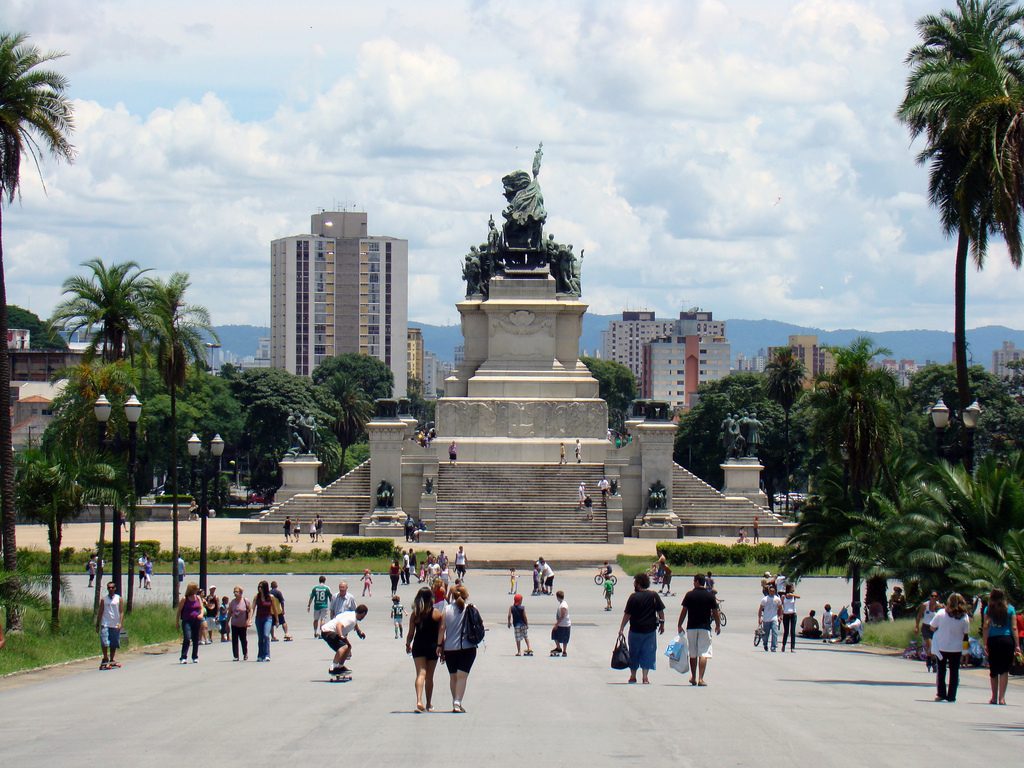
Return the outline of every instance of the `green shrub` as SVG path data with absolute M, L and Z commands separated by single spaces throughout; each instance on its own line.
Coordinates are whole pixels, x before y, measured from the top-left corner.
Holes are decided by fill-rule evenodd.
M 279 553 L 279 560 L 282 562 L 288 562 L 290 559 L 292 554 L 293 548 L 290 546 L 282 544 L 283 545 L 279 545 L 280 552 Z
M 173 504 L 174 494 L 162 494 L 154 497 L 154 503 L 159 504 Z M 192 502 L 193 496 L 186 494 L 178 494 L 179 509 L 183 503 L 186 507 Z
M 255 549 L 255 553 L 260 562 L 269 563 L 273 561 L 275 557 L 275 554 L 271 546 L 262 546 Z
M 75 547 L 65 547 L 60 550 L 60 560 L 62 564 L 68 564 L 73 562 L 73 558 L 75 554 Z
M 331 546 L 331 559 L 366 558 L 392 558 L 396 550 L 393 540 L 388 538 L 370 538 L 366 539 L 333 539 Z
M 696 565 L 701 566 L 739 565 L 754 563 L 778 563 L 783 559 L 787 551 L 787 547 L 766 543 L 753 546 L 741 544 L 729 545 L 706 542 L 687 543 L 669 542 L 658 542 L 657 553 L 666 557 L 666 561 L 672 566 Z
M 143 554 L 148 555 L 153 560 L 159 559 L 160 551 L 160 542 L 157 540 L 137 540 L 136 545 L 137 551 L 140 557 Z
M 315 547 L 310 550 L 307 556 L 310 561 L 322 561 L 328 559 L 327 553 L 323 548 Z

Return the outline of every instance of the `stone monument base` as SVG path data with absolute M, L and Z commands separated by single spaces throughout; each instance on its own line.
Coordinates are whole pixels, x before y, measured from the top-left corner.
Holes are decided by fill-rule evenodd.
M 280 504 L 300 493 L 312 493 L 318 482 L 318 471 L 322 464 L 314 454 L 301 454 L 296 456 L 283 459 L 279 462 L 282 472 L 282 484 L 275 494 L 275 504 Z
M 393 507 L 375 507 L 370 516 L 370 522 L 360 524 L 360 535 L 371 537 L 379 536 L 394 537 L 404 534 L 404 522 L 407 514 L 401 509 Z
M 764 468 L 757 459 L 752 458 L 731 459 L 719 466 L 723 469 L 725 480 L 722 494 L 727 497 L 744 498 L 762 507 L 768 507 L 768 500 L 766 494 L 760 489 L 760 476 Z

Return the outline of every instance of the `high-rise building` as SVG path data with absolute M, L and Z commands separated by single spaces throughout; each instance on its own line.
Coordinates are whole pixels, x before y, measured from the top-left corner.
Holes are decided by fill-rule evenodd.
M 407 341 L 407 298 L 408 242 L 402 239 L 368 235 L 366 212 L 322 212 L 312 215 L 309 234 L 278 238 L 271 243 L 271 365 L 307 377 L 322 360 L 343 353 L 363 353 L 383 361 L 393 372 L 395 397 L 406 394 L 408 354 Z
M 1003 341 L 1001 349 L 993 351 L 992 373 L 1001 378 L 1008 378 L 1014 373 L 1013 369 L 1009 368 L 1008 364 L 1014 362 L 1019 362 L 1024 360 L 1024 350 L 1017 349 L 1014 342 L 1010 341 Z
M 423 384 L 425 379 L 424 345 L 422 331 L 419 327 L 408 327 L 407 338 L 407 374 L 410 381 L 414 379 Z
M 680 318 L 673 323 L 673 332 L 663 337 L 649 341 L 642 348 L 643 363 L 640 384 L 641 397 L 668 401 L 673 408 L 693 407 L 700 384 L 718 380 L 729 376 L 731 347 L 725 335 L 725 321 L 714 321 L 711 312 L 698 310 L 680 312 Z
M 916 361 L 909 359 L 883 359 L 880 364 L 881 367 L 892 373 L 902 387 L 908 386 L 911 377 L 917 372 L 918 368 Z
M 748 357 L 743 352 L 737 353 L 735 360 L 735 370 L 739 372 L 764 373 L 767 362 L 767 356 L 764 348 L 760 348 L 756 354 Z
M 817 335 L 802 335 L 798 334 L 788 336 L 788 346 L 793 352 L 795 357 L 803 363 L 805 370 L 803 384 L 804 388 L 810 388 L 818 375 L 831 373 L 835 367 L 835 359 L 825 346 L 819 346 Z M 769 361 L 773 358 L 778 347 L 769 347 L 768 353 Z
M 645 344 L 655 339 L 673 335 L 676 321 L 672 320 L 656 319 L 654 311 L 640 310 L 642 311 L 622 311 L 622 320 L 612 320 L 602 334 L 602 343 L 601 358 L 623 364 L 632 371 L 638 382 L 643 378 L 643 349 Z

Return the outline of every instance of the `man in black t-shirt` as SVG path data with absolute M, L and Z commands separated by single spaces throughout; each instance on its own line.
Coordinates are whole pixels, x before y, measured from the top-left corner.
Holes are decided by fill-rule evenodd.
M 627 624 L 630 628 L 628 639 L 630 654 L 630 674 L 629 683 L 636 683 L 636 672 L 639 667 L 642 671 L 642 680 L 644 684 L 649 684 L 649 671 L 655 669 L 657 646 L 657 634 L 664 633 L 664 604 L 658 594 L 650 590 L 650 577 L 645 573 L 640 573 L 634 577 L 634 592 L 627 600 L 618 634 L 622 635 Z
M 683 633 L 685 619 L 691 675 L 689 681 L 691 685 L 705 687 L 704 676 L 708 659 L 712 656 L 711 637 L 711 621 L 714 620 L 716 635 L 720 633 L 721 626 L 717 600 L 712 592 L 706 588 L 706 577 L 698 573 L 693 580 L 694 588 L 684 596 L 677 626 L 678 633 Z

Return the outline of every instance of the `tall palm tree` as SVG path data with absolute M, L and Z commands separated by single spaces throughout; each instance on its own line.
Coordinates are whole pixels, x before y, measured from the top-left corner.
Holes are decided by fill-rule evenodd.
M 73 108 L 66 94 L 68 83 L 64 75 L 43 66 L 65 55 L 54 51 L 43 53 L 34 46 L 26 44 L 27 36 L 22 33 L 2 33 L 0 37 L 0 339 L 6 339 L 9 324 L 2 245 L 2 209 L 4 203 L 12 204 L 20 186 L 20 172 L 23 156 L 30 156 L 38 168 L 44 154 L 71 162 L 75 150 L 68 140 L 73 128 Z M 17 567 L 16 522 L 14 502 L 15 478 L 10 412 L 6 406 L 0 409 L 0 514 L 4 568 L 13 573 Z M 8 355 L 0 353 L 0 392 L 8 393 L 10 384 L 10 364 Z M 6 620 L 9 630 L 20 630 L 20 619 L 9 601 Z M 18 583 L 6 580 L 6 589 Z
M 344 464 L 347 448 L 357 441 L 364 432 L 366 423 L 371 419 L 373 407 L 366 395 L 353 379 L 339 372 L 327 380 L 323 385 L 331 396 L 330 407 L 333 421 L 331 426 L 341 448 L 341 472 L 344 473 Z
M 179 549 L 178 524 L 178 476 L 177 393 L 185 384 L 189 365 L 203 360 L 205 352 L 204 334 L 216 339 L 208 310 L 202 306 L 188 304 L 184 297 L 191 283 L 187 274 L 176 272 L 166 281 L 158 279 L 150 282 L 147 291 L 147 332 L 153 340 L 157 367 L 170 396 L 170 471 L 173 490 L 172 509 L 172 605 L 178 605 L 179 585 L 176 572 Z
M 99 331 L 91 340 L 89 350 L 92 353 L 101 348 L 103 362 L 113 362 L 127 357 L 132 358 L 141 341 L 141 329 L 144 324 L 145 294 L 148 283 L 145 273 L 151 270 L 140 268 L 136 262 L 128 261 L 107 267 L 100 259 L 90 259 L 83 264 L 92 274 L 71 276 L 63 283 L 63 294 L 68 297 L 54 309 L 49 323 L 72 332 L 85 328 L 89 333 L 98 327 Z
M 812 424 L 812 436 L 824 449 L 834 464 L 843 467 L 853 513 L 858 514 L 864 512 L 866 495 L 876 482 L 888 451 L 900 443 L 899 418 L 897 406 L 898 383 L 888 369 L 871 367 L 874 356 L 888 354 L 889 350 L 875 346 L 872 340 L 862 337 L 853 341 L 848 347 L 831 348 L 836 363 L 833 372 L 819 376 L 815 389 L 809 396 L 816 407 Z M 852 571 L 854 612 L 858 610 L 860 603 L 860 565 L 854 561 Z
M 57 450 L 49 453 L 33 450 L 20 455 L 17 491 L 18 506 L 26 516 L 46 525 L 50 550 L 50 587 L 51 631 L 59 631 L 60 594 L 62 585 L 60 550 L 64 525 L 80 513 L 86 504 L 100 502 L 111 504 L 116 502 L 120 495 L 116 487 L 117 474 L 111 466 L 96 460 L 90 452 Z
M 956 9 L 922 17 L 916 24 L 922 41 L 908 53 L 906 61 L 911 70 L 897 115 L 915 139 L 924 133 L 927 143 L 916 160 L 930 166 L 929 201 L 939 209 L 944 233 L 958 235 L 954 274 L 955 328 L 955 351 L 959 405 L 962 409 L 972 401 L 967 370 L 965 315 L 967 262 L 969 253 L 977 268 L 983 268 L 990 233 L 1003 235 L 1014 268 L 1022 264 L 1021 205 L 1024 200 L 1024 65 L 1024 11 L 1009 0 L 958 0 Z
M 771 360 L 765 368 L 767 394 L 782 407 L 784 412 L 785 468 L 785 513 L 789 513 L 791 464 L 790 419 L 792 408 L 803 390 L 803 381 L 806 373 L 804 363 L 795 354 L 791 347 L 783 347 L 776 350 Z

